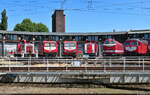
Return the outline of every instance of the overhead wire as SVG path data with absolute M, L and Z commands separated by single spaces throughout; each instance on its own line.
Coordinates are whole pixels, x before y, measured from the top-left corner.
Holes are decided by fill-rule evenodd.
M 136 15 L 145 16 L 150 16 L 150 14 L 145 14 L 141 12 L 139 13 L 131 12 L 133 13 L 127 12 L 121 12 L 119 11 L 123 9 L 121 8 L 116 8 L 114 10 L 112 7 L 108 6 L 108 7 L 101 8 L 101 11 L 100 9 L 99 11 L 97 7 L 94 7 L 94 9 L 92 11 L 95 10 L 93 11 L 98 12 L 100 11 L 104 13 L 108 13 L 117 14 L 132 15 Z M 127 4 L 132 4 L 130 5 L 135 4 L 140 4 L 140 7 L 136 7 L 132 8 L 131 7 L 126 9 L 127 10 L 131 9 L 134 10 L 137 8 L 145 10 L 143 9 L 150 9 L 150 8 L 141 7 L 142 5 L 142 4 L 146 3 L 150 3 L 150 1 L 148 0 L 146 1 L 144 1 L 132 2 L 118 3 L 110 4 L 113 5 L 118 5 L 116 6 L 118 7 L 119 4 L 119 6 L 122 5 L 126 5 L 127 7 Z M 92 12 L 90 11 L 92 10 L 86 10 L 88 11 Z
M 135 15 L 140 15 L 140 14 L 144 16 L 149 16 L 148 12 L 147 14 L 146 14 L 141 12 L 142 13 L 135 13 L 135 11 L 133 12 L 132 11 L 133 10 L 141 9 L 145 11 L 146 11 L 150 10 L 150 7 L 142 6 L 142 8 L 140 4 L 150 3 L 150 0 L 136 1 L 125 2 L 117 3 L 111 3 L 111 2 L 109 3 L 105 1 L 105 2 L 102 0 L 86 0 L 88 5 L 88 7 L 86 8 L 64 8 L 64 6 L 66 2 L 66 0 L 48 0 L 44 1 L 44 0 L 42 1 L 32 0 L 26 3 L 28 3 L 32 5 L 32 8 L 30 5 L 30 9 L 28 6 L 27 8 L 27 4 L 22 5 L 20 0 L 14 0 L 16 1 L 12 1 L 12 5 L 10 7 L 12 8 L 10 8 L 12 13 L 13 13 L 17 10 L 13 10 L 12 6 L 13 7 L 17 8 L 19 7 L 23 7 L 23 11 L 28 13 L 37 12 L 41 13 L 42 12 L 46 12 L 41 9 L 52 10 L 54 10 L 58 8 L 54 8 L 47 6 L 49 5 L 43 5 L 47 3 L 45 2 L 50 2 L 51 4 L 56 3 L 61 3 L 61 8 L 59 9 L 65 9 L 63 10 L 68 11 L 85 12 L 97 12 L 95 11 L 100 12 L 101 10 L 101 13 L 108 13 L 117 14 L 132 15 L 130 14 Z M 17 6 L 13 6 L 13 3 L 17 3 L 18 4 Z M 127 12 L 120 12 L 121 10 L 125 10 Z M 101 3 L 104 4 L 102 7 Z M 126 6 L 125 8 L 121 6 Z M 136 11 L 136 12 L 140 12 L 139 11 Z M 38 11 L 42 10 L 41 11 L 41 12 Z M 34 10 L 33 8 L 34 6 Z M 130 12 L 131 10 L 131 13 Z

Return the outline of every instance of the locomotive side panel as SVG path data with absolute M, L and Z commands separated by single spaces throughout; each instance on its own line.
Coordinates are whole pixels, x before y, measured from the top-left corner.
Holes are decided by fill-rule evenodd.
M 142 54 L 146 54 L 148 51 L 148 47 L 147 49 L 148 45 L 149 44 L 143 43 L 141 51 L 142 51 Z
M 57 42 L 55 41 L 43 41 L 41 45 L 43 45 L 41 47 L 43 57 L 44 56 L 56 56 L 57 54 Z

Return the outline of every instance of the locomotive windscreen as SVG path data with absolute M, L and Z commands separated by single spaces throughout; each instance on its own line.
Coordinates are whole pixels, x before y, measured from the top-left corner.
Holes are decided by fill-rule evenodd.
M 56 47 L 55 43 L 45 43 L 45 47 Z
M 45 43 L 45 47 L 49 47 L 49 43 Z
M 56 47 L 55 43 L 50 43 L 50 47 Z
M 130 42 L 125 42 L 124 45 L 130 45 Z
M 114 41 L 105 41 L 104 44 L 115 44 Z
M 67 47 L 75 47 L 75 43 L 65 43 L 64 46 Z
M 150 41 L 148 43 L 150 46 Z
M 133 40 L 132 45 L 137 45 L 137 43 L 138 42 L 134 41 Z

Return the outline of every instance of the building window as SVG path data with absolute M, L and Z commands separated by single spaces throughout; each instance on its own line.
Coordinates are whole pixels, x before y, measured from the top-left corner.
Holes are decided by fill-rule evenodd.
M 33 41 L 32 40 L 32 36 L 30 35 L 24 35 L 20 38 L 23 38 L 21 40 Z
M 0 40 L 2 40 L 2 34 L 0 34 Z
M 57 36 L 55 36 L 55 41 L 59 41 L 59 37 Z
M 11 40 L 11 36 L 8 34 L 5 35 L 6 40 Z
M 144 34 L 144 39 L 149 39 L 149 34 Z
M 12 40 L 18 40 L 18 36 L 16 35 L 12 35 Z
M 75 41 L 78 41 L 78 36 L 76 36 L 75 39 Z
M 99 40 L 97 35 L 96 37 L 95 35 L 95 41 L 98 41 Z
M 112 38 L 112 36 L 110 35 L 108 35 L 107 38 Z
M 62 39 L 63 41 L 68 40 L 73 40 L 72 36 L 63 36 Z
M 88 41 L 92 41 L 92 36 L 88 36 L 88 40 L 87 38 Z
M 39 36 L 35 36 L 35 41 L 42 41 L 40 39 L 42 38 Z
M 17 35 L 6 34 L 5 36 L 6 40 L 17 40 Z
M 88 36 L 88 41 L 96 41 L 96 36 Z M 97 38 L 98 40 L 98 35 Z

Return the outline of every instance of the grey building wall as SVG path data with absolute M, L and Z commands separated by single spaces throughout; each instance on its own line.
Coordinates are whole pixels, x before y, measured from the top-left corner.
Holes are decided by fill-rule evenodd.
M 16 52 L 17 47 L 17 43 L 5 43 L 4 45 L 4 56 L 9 56 L 9 52 L 14 51 L 12 52 Z M 3 54 L 2 43 L 0 43 L 0 44 L 0 56 L 2 56 L 3 55 L 2 52 Z

